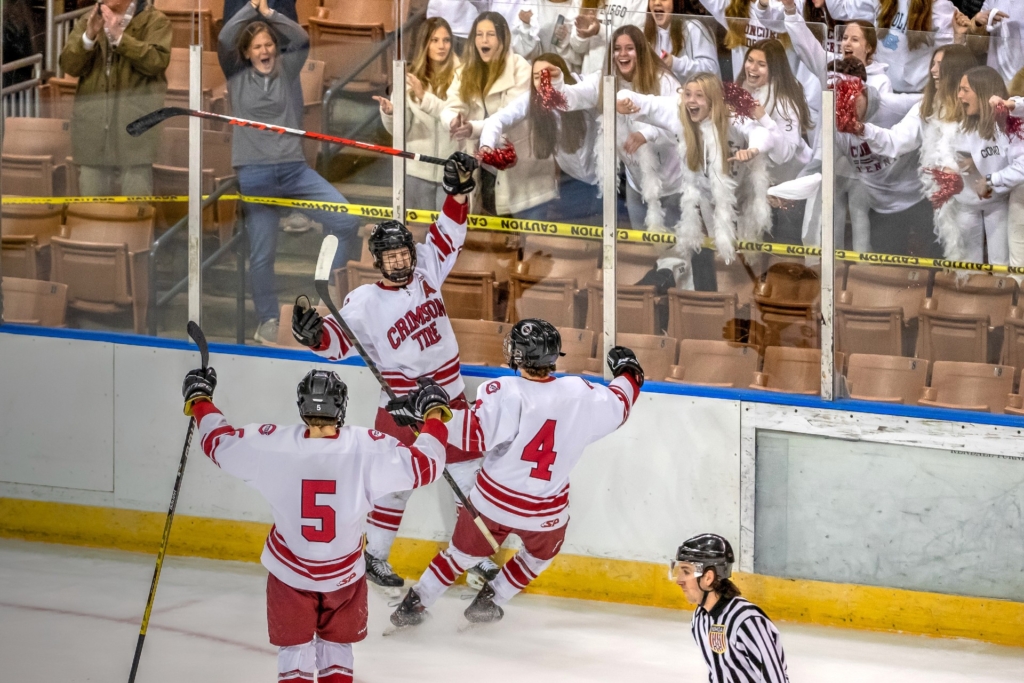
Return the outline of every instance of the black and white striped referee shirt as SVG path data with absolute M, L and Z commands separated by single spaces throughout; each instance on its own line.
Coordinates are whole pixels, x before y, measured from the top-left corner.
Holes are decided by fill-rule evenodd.
M 692 634 L 709 668 L 709 683 L 788 683 L 787 670 L 779 633 L 769 618 L 760 608 L 741 597 L 736 597 L 730 600 L 716 603 L 709 612 L 700 606 L 694 613 L 691 625 Z

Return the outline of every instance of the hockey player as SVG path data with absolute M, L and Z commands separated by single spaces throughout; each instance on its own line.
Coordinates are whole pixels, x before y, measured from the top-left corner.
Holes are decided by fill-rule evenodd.
M 487 451 L 470 499 L 499 544 L 511 533 L 520 537 L 524 547 L 506 563 L 497 577 L 486 583 L 464 614 L 470 622 L 489 622 L 503 618 L 502 606 L 548 567 L 562 546 L 569 517 L 569 476 L 587 445 L 613 432 L 626 421 L 645 377 L 633 352 L 623 347 L 613 347 L 606 360 L 616 378 L 607 387 L 576 376 L 551 377 L 560 353 L 560 335 L 553 325 L 540 319 L 524 319 L 515 324 L 504 341 L 504 354 L 510 368 L 520 370 L 521 376 L 497 379 L 481 386 L 472 409 L 455 409 L 448 441 L 468 450 Z M 476 529 L 470 514 L 462 509 L 450 545 L 436 557 L 390 618 L 396 627 L 416 625 L 423 620 L 424 614 L 464 570 L 490 555 L 491 549 Z
M 278 681 L 313 681 L 315 673 L 320 683 L 352 683 L 353 660 L 352 643 L 365 639 L 368 608 L 362 549 L 362 522 L 373 501 L 386 493 L 411 489 L 431 483 L 444 467 L 447 430 L 442 420 L 450 415 L 447 395 L 439 385 L 426 379 L 417 393 L 415 409 L 426 418 L 419 437 L 408 447 L 376 430 L 344 426 L 348 389 L 333 371 L 311 370 L 298 385 L 298 406 L 304 425 L 251 424 L 238 429 L 230 425 L 212 401 L 217 373 L 212 368 L 189 371 L 182 385 L 186 414 L 196 417 L 203 452 L 216 466 L 241 479 L 261 493 L 270 504 L 274 521 L 260 560 L 269 572 L 267 587 L 267 613 L 270 642 L 278 647 Z
M 451 326 L 440 291 L 444 280 L 453 268 L 466 236 L 468 211 L 467 196 L 476 186 L 471 174 L 477 163 L 472 157 L 456 151 L 445 165 L 442 185 L 448 197 L 436 222 L 430 226 L 426 244 L 418 245 L 402 222 L 390 219 L 375 226 L 369 238 L 369 249 L 383 280 L 356 288 L 346 297 L 340 313 L 397 396 L 401 398 L 416 386 L 417 377 L 432 377 L 450 394 L 454 407 L 466 407 L 457 340 Z M 401 587 L 404 583 L 387 561 L 411 491 L 399 491 L 377 500 L 367 519 L 365 556 L 368 579 L 383 587 Z M 314 309 L 296 304 L 291 328 L 297 341 L 332 361 L 356 354 L 352 343 L 332 318 L 324 321 Z M 382 391 L 374 427 L 408 445 L 415 440 L 414 421 L 407 411 L 400 411 L 397 419 L 387 412 L 388 395 Z M 448 470 L 464 492 L 469 492 L 480 464 L 480 453 L 449 446 L 447 456 Z M 475 570 L 493 577 L 498 568 L 489 561 Z
M 788 675 L 779 633 L 771 621 L 762 610 L 740 596 L 740 591 L 730 579 L 734 555 L 728 540 L 714 534 L 702 534 L 686 541 L 677 550 L 676 558 L 670 565 L 670 578 L 679 585 L 688 601 L 697 605 L 691 624 L 692 634 L 709 668 L 709 683 L 731 683 L 735 681 L 748 681 L 752 683 L 788 683 Z

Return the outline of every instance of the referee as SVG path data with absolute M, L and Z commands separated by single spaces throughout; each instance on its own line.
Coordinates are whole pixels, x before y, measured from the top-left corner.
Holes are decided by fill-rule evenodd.
M 734 558 L 731 546 L 723 537 L 713 534 L 703 534 L 685 541 L 678 549 L 675 560 L 671 564 L 671 578 L 682 590 L 689 603 L 697 604 L 691 624 L 692 634 L 708 666 L 710 683 L 788 683 L 786 664 L 779 633 L 769 618 L 760 608 L 741 597 L 738 587 L 729 579 Z

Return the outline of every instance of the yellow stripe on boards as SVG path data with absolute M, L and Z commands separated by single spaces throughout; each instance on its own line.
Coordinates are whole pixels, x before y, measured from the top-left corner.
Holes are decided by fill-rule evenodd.
M 762 607 L 773 619 L 878 631 L 892 631 L 944 637 L 961 637 L 1024 648 L 1024 603 L 876 587 L 790 579 L 738 573 L 733 578 L 746 597 Z M 6 498 L 0 498 L 0 537 L 155 553 L 159 546 L 165 515 L 161 513 Z M 563 554 L 556 557 L 550 568 L 529 586 L 527 593 L 689 610 L 680 590 L 667 579 L 666 565 Z M 215 559 L 258 562 L 270 524 L 176 515 L 167 553 Z M 415 580 L 446 543 L 398 538 L 389 559 L 400 575 Z M 501 561 L 511 556 L 511 551 L 501 550 Z

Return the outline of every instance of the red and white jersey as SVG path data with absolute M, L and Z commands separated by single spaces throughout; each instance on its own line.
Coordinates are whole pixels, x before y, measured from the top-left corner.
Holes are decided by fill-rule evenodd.
M 365 573 L 362 545 L 363 523 L 375 500 L 386 494 L 418 488 L 434 481 L 445 466 L 446 427 L 438 420 L 427 421 L 412 447 L 403 446 L 394 438 L 375 430 L 348 426 L 340 428 L 335 438 L 308 438 L 306 425 L 251 424 L 240 428 L 232 427 L 212 402 L 199 402 L 194 407 L 203 453 L 221 469 L 241 479 L 261 493 L 271 506 L 274 522 L 261 557 L 262 564 L 278 579 L 297 590 L 331 592 L 351 584 Z
M 580 377 L 570 376 L 534 381 L 518 377 L 508 377 L 489 382 L 479 388 L 476 402 L 469 410 L 453 410 L 454 418 L 448 425 L 449 443 L 465 450 L 487 451 L 470 500 L 482 515 L 505 526 L 530 531 L 542 531 L 564 526 L 569 520 L 569 475 L 589 444 L 611 433 L 625 423 L 639 391 L 632 377 L 626 374 L 612 381 L 609 386 L 592 383 Z
M 429 376 L 443 386 L 452 398 L 464 393 L 464 383 L 461 375 L 458 345 L 440 293 L 441 285 L 454 266 L 466 237 L 468 204 L 460 204 L 449 195 L 437 220 L 430 226 L 426 244 L 417 244 L 417 264 L 412 281 L 405 287 L 394 287 L 381 282 L 359 286 L 349 294 L 340 310 L 342 316 L 396 394 L 402 396 L 415 388 L 417 377 Z M 332 360 L 340 360 L 356 353 L 350 341 L 331 316 L 325 319 L 323 341 L 316 353 Z M 387 395 L 381 392 L 380 406 L 387 404 Z

